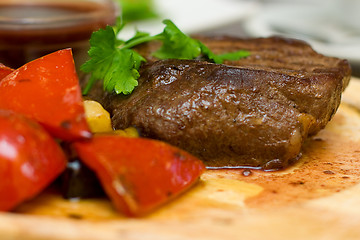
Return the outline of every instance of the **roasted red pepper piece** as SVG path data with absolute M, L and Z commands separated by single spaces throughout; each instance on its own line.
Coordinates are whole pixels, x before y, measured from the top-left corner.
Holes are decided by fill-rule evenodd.
M 148 213 L 181 193 L 190 187 L 199 177 L 205 168 L 202 162 L 188 153 L 162 142 L 143 138 L 127 138 L 119 136 L 96 135 L 91 141 L 87 141 L 74 143 L 75 149 L 79 155 L 81 160 L 91 168 L 97 175 L 103 187 L 117 209 L 128 216 L 141 216 Z
M 65 49 L 45 56 L 28 63 L 8 75 L 0 81 L 0 109 L 9 109 L 23 114 L 38 121 L 44 127 L 55 137 L 65 140 L 75 140 L 85 138 L 89 138 L 91 134 L 85 118 L 84 108 L 82 100 L 81 92 L 75 68 L 71 49 Z
M 0 63 L 0 80 L 14 71 L 14 69 L 12 69 Z
M 6 211 L 12 209 L 22 202 L 35 196 L 45 188 L 65 169 L 66 163 L 65 155 L 59 146 L 51 136 L 37 123 L 25 117 L 6 110 L 0 110 L 0 174 L 1 178 L 0 185 L 0 211 Z

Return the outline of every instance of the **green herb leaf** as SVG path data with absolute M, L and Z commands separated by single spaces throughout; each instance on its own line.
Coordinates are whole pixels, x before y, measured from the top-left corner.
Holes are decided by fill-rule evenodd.
M 226 60 L 235 61 L 246 57 L 250 55 L 250 52 L 244 50 L 240 50 L 240 51 L 222 54 L 217 55 L 215 54 L 207 47 L 202 43 L 200 42 L 202 52 L 208 59 L 213 61 L 214 63 L 221 64 Z
M 206 46 L 202 43 L 200 41 L 200 45 L 201 51 L 205 57 L 206 56 L 209 60 L 211 60 L 215 63 L 219 64 L 223 63 L 223 59 L 219 57 L 219 56 L 215 54 Z
M 160 59 L 194 59 L 202 55 L 215 63 L 220 64 L 225 60 L 231 60 L 235 61 L 241 58 L 249 56 L 250 53 L 246 51 L 241 51 L 229 53 L 218 55 L 214 54 L 211 50 L 198 40 L 193 39 L 179 30 L 177 26 L 173 22 L 169 20 L 164 20 L 163 22 L 166 26 L 161 34 L 158 35 L 158 37 L 162 37 L 163 44 L 161 48 L 152 55 Z
M 91 72 L 91 76 L 87 85 L 83 93 L 87 94 L 88 92 L 94 84 L 96 80 L 100 79 L 104 79 L 111 65 L 113 64 L 114 56 L 116 53 L 116 48 L 115 41 L 116 39 L 114 30 L 111 26 L 107 26 L 106 29 L 101 29 L 98 31 L 93 33 L 91 37 L 90 42 L 91 47 L 88 53 L 91 58 L 79 68 L 84 72 L 89 73 Z
M 179 30 L 173 22 L 169 20 L 164 20 L 163 22 L 166 26 L 161 34 L 162 40 L 163 40 L 163 44 L 161 48 L 152 55 L 160 59 L 193 59 L 197 57 L 201 54 L 201 49 L 199 43 L 199 41 L 191 38 Z
M 118 32 L 123 27 L 118 23 L 115 27 L 107 26 L 106 29 L 101 29 L 98 31 L 93 33 L 89 43 L 91 47 L 88 53 L 91 59 L 81 66 L 81 70 L 87 73 L 92 73 L 88 83 L 83 92 L 83 94 L 87 94 L 88 92 L 97 80 L 103 79 L 104 83 L 104 90 L 111 92 L 114 91 L 118 94 L 122 93 L 127 94 L 131 93 L 138 83 L 137 80 L 139 76 L 138 70 L 141 64 L 145 60 L 141 55 L 130 49 L 122 49 L 117 46 L 124 44 L 124 41 L 118 40 L 116 36 Z
M 130 94 L 133 90 L 138 84 L 137 80 L 140 76 L 138 70 L 137 70 L 140 66 L 141 62 L 146 60 L 134 51 L 127 49 L 123 50 L 117 49 L 116 50 L 113 56 L 112 61 L 109 65 L 108 71 L 105 75 L 104 80 L 104 90 L 111 92 L 114 90 L 117 94 L 123 93 L 124 94 Z M 121 63 L 121 65 L 118 64 Z M 121 81 L 118 80 L 121 79 Z
M 162 33 L 152 36 L 147 33 L 138 31 L 133 38 L 126 41 L 116 38 L 124 25 L 119 18 L 115 26 L 106 28 L 93 33 L 90 41 L 89 60 L 81 66 L 81 70 L 87 73 L 91 73 L 90 79 L 82 94 L 87 94 L 97 80 L 104 80 L 103 85 L 105 90 L 110 92 L 114 91 L 118 94 L 130 94 L 138 84 L 137 80 L 139 77 L 139 70 L 141 63 L 146 60 L 131 48 L 143 43 L 155 40 L 160 40 L 163 44 L 153 55 L 160 59 L 194 59 L 200 57 L 205 57 L 215 63 L 221 64 L 225 60 L 236 60 L 248 56 L 249 52 L 245 51 L 241 51 L 219 55 L 214 54 L 211 50 L 198 40 L 192 38 L 180 31 L 176 25 L 169 20 L 164 20 L 165 27 Z

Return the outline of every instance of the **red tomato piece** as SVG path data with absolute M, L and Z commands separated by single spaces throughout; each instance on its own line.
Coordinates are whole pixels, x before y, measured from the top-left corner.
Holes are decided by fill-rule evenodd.
M 105 191 L 112 201 L 115 207 L 121 212 L 129 216 L 141 216 L 148 213 L 188 189 L 199 177 L 205 169 L 203 162 L 184 151 L 159 141 L 141 138 L 127 138 L 119 136 L 99 135 L 95 135 L 92 140 L 74 143 L 74 147 L 82 161 L 95 171 Z
M 66 163 L 66 157 L 59 145 L 55 141 L 39 124 L 25 117 L 6 110 L 0 110 L 0 174 L 1 178 L 0 185 L 0 211 L 6 211 L 12 209 L 22 202 L 34 197 L 45 188 L 65 169 Z
M 0 63 L 0 80 L 14 71 L 14 69 L 12 69 Z
M 53 53 L 28 63 L 8 75 L 0 81 L 0 109 L 8 109 L 25 115 L 36 120 L 44 127 L 55 137 L 65 140 L 74 140 L 92 137 L 86 121 L 80 86 L 75 68 L 71 49 L 65 49 Z

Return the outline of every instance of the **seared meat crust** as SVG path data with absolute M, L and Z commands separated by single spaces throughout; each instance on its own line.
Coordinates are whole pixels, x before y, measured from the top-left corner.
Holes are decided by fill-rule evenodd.
M 303 42 L 289 39 L 277 38 L 243 39 L 233 38 L 198 38 L 217 54 L 244 49 L 252 52 L 249 57 L 236 61 L 228 61 L 220 65 L 197 60 L 169 60 L 157 61 L 148 54 L 155 45 L 144 45 L 137 50 L 142 54 L 148 56 L 148 63 L 142 66 L 139 85 L 130 96 L 120 96 L 108 94 L 100 100 L 111 113 L 114 127 L 121 128 L 132 126 L 139 128 L 144 136 L 163 140 L 188 151 L 201 159 L 209 166 L 217 167 L 234 166 L 247 166 L 265 169 L 282 169 L 300 157 L 302 144 L 309 135 L 314 135 L 325 126 L 335 113 L 340 103 L 342 93 L 349 81 L 351 73 L 348 61 L 321 55 L 312 50 L 310 46 Z

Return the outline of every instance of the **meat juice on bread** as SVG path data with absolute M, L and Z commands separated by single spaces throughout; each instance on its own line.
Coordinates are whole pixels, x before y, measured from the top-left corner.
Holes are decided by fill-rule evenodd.
M 193 39 L 181 33 L 171 21 L 165 21 L 167 30 L 158 35 L 152 36 L 139 32 L 132 40 L 126 41 L 119 40 L 120 48 L 116 47 L 116 28 L 108 27 L 95 33 L 90 43 L 102 44 L 102 33 L 112 42 L 106 47 L 91 48 L 89 52 L 91 59 L 84 65 L 83 69 L 106 74 L 100 83 L 89 92 L 87 97 L 97 100 L 110 112 L 112 119 L 107 118 L 107 130 L 94 130 L 83 120 L 83 125 L 90 134 L 83 139 L 65 137 L 61 134 L 53 136 L 64 140 L 61 150 L 66 152 L 66 161 L 87 166 L 97 174 L 91 177 L 100 181 L 103 188 L 117 210 L 124 215 L 134 217 L 144 216 L 191 188 L 202 177 L 202 181 L 207 181 L 206 173 L 223 173 L 232 171 L 238 175 L 238 170 L 218 171 L 205 171 L 204 162 L 209 169 L 228 168 L 250 168 L 268 170 L 284 169 L 300 159 L 304 145 L 304 160 L 307 154 L 305 140 L 319 132 L 332 118 L 339 107 L 342 93 L 349 83 L 351 72 L 349 64 L 346 60 L 324 56 L 316 52 L 306 43 L 298 40 L 276 37 L 247 39 L 228 37 L 209 37 L 197 36 Z M 27 113 L 26 104 L 43 107 L 49 102 L 56 102 L 53 92 L 57 92 L 62 96 L 69 96 L 69 92 L 63 88 L 65 80 L 73 80 L 69 89 L 76 89 L 76 102 L 81 108 L 80 116 L 84 116 L 82 100 L 70 48 L 42 57 L 16 70 L 0 65 L 4 77 L 0 83 L 4 108 L 23 114 Z M 84 198 L 78 189 L 87 190 L 93 186 L 84 177 L 74 176 L 82 184 L 71 197 Z M 65 77 L 60 74 L 58 66 L 63 66 L 65 61 L 58 56 L 66 56 L 70 71 Z M 71 121 L 60 121 L 60 133 L 72 128 Z M 2 191 L 23 189 L 21 185 L 14 187 L 6 181 Z M 39 88 L 39 72 L 44 70 L 47 76 L 40 79 L 49 87 Z M 18 109 L 3 97 L 24 101 Z M 135 128 L 136 136 L 119 134 Z M 36 94 L 37 90 L 47 90 L 52 86 L 50 94 Z M 247 169 L 240 171 L 248 178 L 253 172 Z M 21 199 L 5 210 L 15 210 Z M 35 95 L 40 96 L 38 104 L 33 104 Z M 183 38 L 179 43 L 173 36 L 174 31 L 177 38 Z M 31 83 L 31 87 L 23 88 L 25 83 Z M 46 111 L 35 109 L 32 114 Z M 27 94 L 15 94 L 24 89 Z M 63 81 L 52 81 L 62 76 Z M 91 75 L 90 82 L 98 79 Z M 35 121 L 43 122 L 44 116 Z M 325 174 L 334 174 L 329 169 Z M 76 116 L 69 120 L 80 120 Z M 12 165 L 18 161 L 11 159 Z M 267 176 L 263 171 L 255 171 Z M 122 65 L 115 61 L 120 59 Z M 141 133 L 140 139 L 137 130 Z M 33 195 L 25 197 L 30 199 Z

